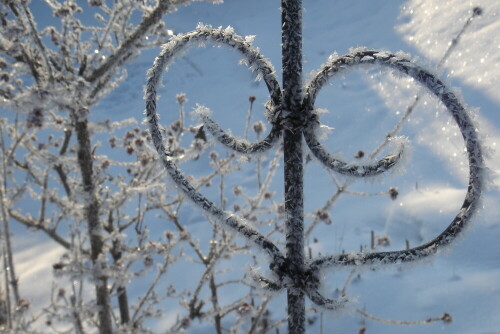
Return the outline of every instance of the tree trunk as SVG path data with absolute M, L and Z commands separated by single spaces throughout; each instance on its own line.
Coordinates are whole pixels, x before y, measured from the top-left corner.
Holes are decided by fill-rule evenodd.
M 95 282 L 96 302 L 98 307 L 99 329 L 99 334 L 112 334 L 111 304 L 108 287 L 108 280 L 105 274 L 100 274 L 106 266 L 106 262 L 99 262 L 98 258 L 102 253 L 103 248 L 102 223 L 99 218 L 99 201 L 97 196 L 93 178 L 93 160 L 87 119 L 81 119 L 73 113 L 73 117 L 79 146 L 78 153 L 78 163 L 81 171 L 83 186 L 85 193 L 85 217 L 87 221 L 91 250 L 91 258 L 94 265 L 96 283 Z

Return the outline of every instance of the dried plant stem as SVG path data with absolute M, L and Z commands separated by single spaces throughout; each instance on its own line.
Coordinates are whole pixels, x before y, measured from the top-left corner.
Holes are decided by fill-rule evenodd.
M 9 307 L 9 303 L 5 294 L 3 290 L 2 284 L 0 284 L 0 328 L 6 328 L 9 322 L 10 312 Z
M 370 158 L 373 158 L 381 152 L 384 147 L 388 144 L 390 139 L 396 135 L 401 129 L 418 104 L 421 98 L 420 94 L 415 96 L 414 101 L 408 106 L 404 115 L 400 119 L 396 125 L 387 135 L 384 141 L 370 154 Z M 437 71 L 439 72 L 442 68 L 446 61 L 452 53 L 458 44 L 461 37 L 470 25 L 472 21 L 476 16 L 480 15 L 481 12 L 474 9 L 472 14 L 466 21 L 462 28 L 452 40 L 449 44 L 447 49 L 437 65 Z
M 6 198 L 7 186 L 7 166 L 8 160 L 5 159 L 6 156 L 6 149 L 3 134 L 3 129 L 1 130 L 0 135 L 2 155 L 4 159 L 2 159 L 2 168 L 0 178 L 2 181 L 0 184 L 0 213 L 2 221 L 2 230 L 0 236 L 3 236 L 3 249 L 5 272 L 6 277 L 8 277 L 8 282 L 6 279 L 6 295 L 8 304 L 10 304 L 9 285 L 12 287 L 12 291 L 14 296 L 14 300 L 16 304 L 21 299 L 18 284 L 18 280 L 15 273 L 15 269 L 13 257 L 13 253 L 11 241 L 8 208 L 8 199 Z M 15 148 L 20 140 L 19 138 L 14 145 Z M 11 305 L 9 305 L 8 310 L 11 313 Z M 8 156 L 10 157 L 13 151 L 12 149 Z M 9 323 L 11 322 L 10 315 L 9 316 Z M 24 134 L 19 137 L 23 138 Z
M 214 311 L 214 319 L 215 327 L 217 334 L 221 334 L 223 333 L 222 328 L 222 322 L 221 324 L 222 317 L 220 313 L 220 307 L 218 299 L 218 292 L 217 286 L 215 282 L 215 278 L 213 273 L 212 275 L 211 273 L 209 281 L 209 286 L 211 293 L 211 299 Z
M 172 1 L 168 0 L 162 0 L 164 1 L 159 1 L 157 6 L 149 15 L 145 16 L 133 33 L 124 41 L 121 44 L 113 54 L 109 56 L 105 62 L 91 73 L 86 79 L 90 82 L 94 82 L 104 77 L 112 68 L 129 55 L 130 51 L 137 42 L 148 32 L 150 28 L 157 24 L 172 6 Z
M 361 309 L 357 309 L 356 312 L 366 318 L 379 322 L 392 325 L 423 325 L 439 321 L 450 322 L 451 318 L 449 314 L 445 313 L 441 317 L 429 318 L 422 320 L 413 321 L 401 320 L 395 320 L 380 318 L 367 313 Z
M 167 271 L 169 265 L 170 257 L 168 254 L 165 258 L 165 262 L 161 265 L 157 274 L 155 278 L 144 295 L 142 297 L 138 305 L 133 314 L 131 319 L 131 323 L 134 324 L 136 323 L 139 317 L 141 311 L 144 306 L 153 292 L 161 278 Z
M 253 334 L 256 329 L 257 329 L 257 325 L 259 324 L 260 319 L 267 308 L 267 304 L 269 303 L 269 298 L 265 298 L 261 305 L 259 307 L 256 313 L 252 322 L 251 328 L 249 329 L 248 334 Z
M 4 249 L 5 254 L 4 254 L 7 264 L 5 269 L 8 274 L 9 278 L 9 283 L 12 288 L 12 290 L 16 304 L 21 299 L 19 291 L 18 282 L 15 272 L 15 267 L 13 257 L 13 253 L 10 235 L 10 227 L 8 213 L 8 209 L 6 208 L 7 202 L 5 195 L 3 184 L 0 187 L 0 200 L 2 224 L 3 229 Z
M 330 210 L 333 205 L 342 194 L 345 188 L 341 187 L 337 187 L 337 189 L 335 193 L 331 196 L 323 206 L 321 210 L 324 211 Z M 318 215 L 315 215 L 315 217 L 307 229 L 305 233 L 305 238 L 308 238 L 314 229 L 320 221 Z
M 45 225 L 41 225 L 34 219 L 23 216 L 16 211 L 12 210 L 8 211 L 9 216 L 13 218 L 13 219 L 29 228 L 32 228 L 43 231 L 44 233 L 64 248 L 69 250 L 71 247 L 71 243 L 66 240 L 60 235 L 56 231 L 56 230 Z
M 244 138 L 247 139 L 248 139 L 248 134 L 250 127 L 253 111 L 253 107 L 254 99 L 250 98 L 249 100 L 250 104 L 247 114 L 246 124 L 245 125 Z
M 29 30 L 35 43 L 39 49 L 39 55 L 41 55 L 44 60 L 45 66 L 49 77 L 48 79 L 51 84 L 53 83 L 54 79 L 52 68 L 49 61 L 48 61 L 46 48 L 45 47 L 41 40 L 37 30 L 30 11 L 25 1 L 20 1 L 20 4 L 22 7 L 29 25 Z
M 6 307 L 7 315 L 6 313 L 7 321 L 7 328 L 10 329 L 12 328 L 12 306 L 10 294 L 9 274 L 8 269 L 8 262 L 6 252 L 7 254 L 5 244 L 4 244 L 2 248 L 4 275 L 3 280 L 4 278 L 5 286 L 5 293 Z
M 117 296 L 120 315 L 121 324 L 125 324 L 130 322 L 130 314 L 129 307 L 127 290 L 125 286 L 117 286 Z M 122 258 L 122 252 L 120 251 L 121 243 L 118 241 L 113 241 L 113 245 L 111 250 L 111 254 L 115 263 L 119 262 Z M 110 224 L 112 224 L 112 216 L 110 213 Z

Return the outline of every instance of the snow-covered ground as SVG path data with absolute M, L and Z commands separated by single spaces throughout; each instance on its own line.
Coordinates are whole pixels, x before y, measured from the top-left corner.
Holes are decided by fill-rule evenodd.
M 470 16 L 474 6 L 481 6 L 484 14 L 473 21 L 440 74 L 452 85 L 459 87 L 467 104 L 479 110 L 477 118 L 487 147 L 494 149 L 500 142 L 500 36 L 500 3 L 495 0 L 485 0 L 481 3 L 465 1 L 360 1 L 304 0 L 304 71 L 306 79 L 323 64 L 331 53 L 345 54 L 352 47 L 365 46 L 369 48 L 408 52 L 419 58 L 419 62 L 434 70 L 449 44 Z M 361 272 L 361 278 L 353 282 L 348 290 L 349 295 L 358 296 L 358 307 L 376 316 L 396 320 L 419 320 L 450 313 L 453 317 L 451 324 L 435 323 L 424 326 L 405 327 L 382 324 L 364 319 L 357 314 L 323 317 L 324 333 L 356 333 L 364 325 L 369 333 L 469 333 L 485 334 L 500 333 L 500 268 L 499 177 L 493 173 L 491 189 L 484 197 L 484 208 L 462 240 L 430 262 L 417 264 L 410 267 Z M 315 254 L 358 250 L 360 244 L 370 244 L 370 231 L 391 237 L 391 249 L 402 249 L 406 240 L 415 245 L 428 240 L 444 229 L 460 208 L 466 188 L 466 168 L 461 138 L 455 134 L 457 129 L 434 99 L 424 98 L 402 132 L 411 140 L 413 153 L 405 174 L 390 176 L 371 182 L 357 182 L 350 189 L 374 193 L 397 185 L 401 195 L 393 201 L 388 198 L 343 196 L 330 212 L 334 224 L 319 226 L 314 234 L 320 241 L 313 246 Z M 321 116 L 321 121 L 335 129 L 327 140 L 329 149 L 349 159 L 360 149 L 370 152 L 393 127 L 419 90 L 410 83 L 370 70 L 361 69 L 347 74 L 323 90 L 318 97 L 317 107 L 329 109 L 329 114 Z M 165 77 L 160 105 L 164 124 L 175 117 L 175 94 L 185 91 L 189 100 L 188 109 L 200 102 L 214 111 L 214 118 L 225 128 L 231 128 L 235 134 L 242 134 L 249 96 L 256 95 L 260 114 L 267 97 L 265 85 L 254 81 L 249 71 L 238 64 L 239 56 L 228 50 L 210 48 L 194 49 L 176 62 Z M 167 17 L 165 21 L 176 33 L 193 30 L 199 21 L 216 27 L 232 25 L 238 35 L 256 35 L 254 43 L 274 65 L 280 75 L 280 21 L 279 2 L 267 0 L 226 0 L 225 4 L 217 6 L 196 2 Z M 146 72 L 159 50 L 153 50 L 143 54 L 128 70 L 128 79 L 96 108 L 95 119 L 143 118 L 142 88 Z M 13 230 L 19 251 L 15 255 L 21 284 L 35 304 L 49 291 L 28 285 L 34 278 L 45 287 L 51 286 L 50 263 L 45 257 L 57 258 L 62 251 L 44 244 L 31 245 L 38 240 L 34 235 L 25 236 L 22 227 Z M 307 167 L 305 182 L 306 209 L 311 210 L 322 205 L 335 189 L 330 178 L 317 163 Z M 327 274 L 324 280 L 326 295 L 342 287 L 348 272 Z M 492 151 L 488 167 L 495 173 L 500 167 L 500 153 Z M 272 305 L 277 317 L 285 299 L 283 292 Z M 172 310 L 158 327 L 166 326 L 176 318 Z M 205 226 L 194 224 L 193 234 L 203 237 Z M 172 282 L 185 280 L 187 276 L 170 273 Z M 320 322 L 316 321 L 307 331 L 318 334 Z M 249 180 L 255 177 L 248 171 L 237 179 Z M 275 192 L 282 193 L 280 179 L 274 181 Z M 212 329 L 198 328 L 191 333 L 210 333 Z M 141 294 L 140 289 L 130 293 Z

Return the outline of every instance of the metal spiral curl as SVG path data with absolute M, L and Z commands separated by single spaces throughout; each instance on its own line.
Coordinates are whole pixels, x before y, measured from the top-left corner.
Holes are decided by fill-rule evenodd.
M 414 261 L 436 253 L 439 249 L 453 241 L 464 228 L 477 209 L 484 182 L 482 177 L 484 165 L 481 147 L 476 129 L 469 115 L 454 93 L 432 74 L 403 57 L 387 52 L 364 50 L 330 60 L 317 74 L 307 86 L 303 104 L 302 120 L 294 120 L 281 110 L 281 91 L 272 65 L 243 38 L 235 34 L 229 29 L 212 29 L 208 27 L 199 27 L 196 31 L 175 36 L 163 49 L 148 72 L 145 91 L 146 107 L 145 112 L 154 144 L 166 169 L 175 183 L 194 203 L 231 229 L 239 233 L 266 252 L 271 258 L 270 268 L 277 278 L 273 280 L 255 275 L 254 279 L 270 290 L 278 291 L 285 288 L 302 290 L 316 305 L 332 310 L 342 308 L 347 302 L 347 298 L 327 299 L 319 293 L 320 283 L 320 270 L 329 267 L 368 265 L 371 266 Z M 228 134 L 206 115 L 202 117 L 208 130 L 225 146 L 242 153 L 252 153 L 266 150 L 279 140 L 283 128 L 290 122 L 304 122 L 300 128 L 309 147 L 315 156 L 327 167 L 339 173 L 362 177 L 383 173 L 399 162 L 403 149 L 370 165 L 354 165 L 343 162 L 327 152 L 315 137 L 314 130 L 319 122 L 313 111 L 316 97 L 324 84 L 347 68 L 364 64 L 383 66 L 410 76 L 424 86 L 444 104 L 458 125 L 466 145 L 470 169 L 468 190 L 462 207 L 457 215 L 444 232 L 428 243 L 411 249 L 399 251 L 332 255 L 314 259 L 304 264 L 302 273 L 289 268 L 293 268 L 276 245 L 237 216 L 218 207 L 195 189 L 176 166 L 171 153 L 165 148 L 159 126 L 156 108 L 156 89 L 159 84 L 162 73 L 172 61 L 175 55 L 196 43 L 210 42 L 227 46 L 240 52 L 250 67 L 258 71 L 265 81 L 270 93 L 272 109 L 270 120 L 273 128 L 264 140 L 254 143 L 249 143 Z
M 256 50 L 252 48 L 243 38 L 232 33 L 232 30 L 213 29 L 201 26 L 197 30 L 176 36 L 168 43 L 163 46 L 163 50 L 155 60 L 152 67 L 147 74 L 147 80 L 145 91 L 146 108 L 145 113 L 154 145 L 167 172 L 179 188 L 198 206 L 228 227 L 244 236 L 262 249 L 277 263 L 284 261 L 284 257 L 278 247 L 264 236 L 249 225 L 242 219 L 229 212 L 224 211 L 196 190 L 176 166 L 171 152 L 166 149 L 158 122 L 159 117 L 156 110 L 157 104 L 157 88 L 160 82 L 162 73 L 173 61 L 174 56 L 192 46 L 204 42 L 211 42 L 224 45 L 239 51 L 251 66 L 255 65 L 266 83 L 271 95 L 272 104 L 276 106 L 280 105 L 281 95 L 278 82 L 271 64 Z M 222 143 L 228 146 L 240 146 L 242 141 L 234 137 L 232 142 L 237 144 Z M 255 143 L 254 145 L 264 147 L 265 145 Z
M 306 110 L 313 110 L 315 100 L 320 88 L 331 78 L 350 67 L 368 64 L 388 67 L 411 77 L 424 86 L 443 103 L 458 126 L 465 142 L 469 165 L 469 179 L 467 192 L 460 211 L 445 230 L 434 239 L 422 245 L 407 250 L 384 252 L 345 254 L 322 257 L 311 262 L 310 266 L 319 269 L 331 267 L 367 265 L 373 266 L 394 263 L 402 263 L 414 261 L 434 254 L 443 247 L 452 242 L 465 227 L 479 207 L 480 198 L 484 187 L 484 171 L 485 167 L 481 145 L 475 125 L 459 98 L 439 79 L 435 75 L 420 67 L 404 57 L 392 53 L 369 50 L 363 50 L 337 58 L 326 64 L 313 79 L 307 88 L 304 104 Z
M 318 140 L 316 134 L 316 129 L 320 124 L 315 112 L 310 112 L 310 120 L 305 127 L 303 132 L 306 143 L 315 157 L 326 167 L 340 174 L 342 174 L 357 177 L 362 177 L 375 176 L 385 172 L 397 165 L 404 153 L 404 145 L 400 145 L 397 152 L 391 154 L 386 156 L 372 164 L 364 164 L 346 163 L 328 152 Z

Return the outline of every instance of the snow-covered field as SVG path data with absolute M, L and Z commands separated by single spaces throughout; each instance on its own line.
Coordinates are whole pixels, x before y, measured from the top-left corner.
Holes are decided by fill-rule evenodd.
M 364 319 L 357 313 L 323 317 L 324 333 L 357 333 L 361 326 L 366 326 L 366 333 L 440 333 L 487 334 L 500 333 L 500 226 L 498 220 L 500 209 L 499 177 L 495 174 L 500 168 L 500 153 L 494 150 L 500 142 L 500 4 L 497 0 L 469 1 L 368 1 L 304 0 L 304 70 L 306 81 L 334 51 L 341 55 L 353 47 L 365 46 L 371 49 L 402 50 L 418 58 L 420 63 L 434 70 L 449 44 L 470 16 L 473 7 L 480 6 L 484 12 L 472 22 L 440 73 L 451 85 L 459 87 L 466 103 L 472 108 L 478 108 L 477 119 L 487 147 L 493 149 L 487 165 L 492 171 L 492 183 L 484 198 L 483 209 L 463 238 L 431 261 L 407 267 L 361 272 L 360 278 L 352 282 L 347 294 L 357 297 L 358 307 L 378 317 L 399 320 L 421 320 L 448 312 L 454 319 L 449 325 L 439 322 L 422 326 L 395 326 Z M 400 193 L 399 198 L 343 196 L 330 212 L 334 224 L 319 226 L 313 235 L 319 239 L 312 250 L 323 254 L 359 250 L 359 246 L 370 244 L 370 231 L 391 237 L 390 249 L 404 249 L 406 239 L 413 246 L 428 240 L 442 231 L 457 213 L 466 190 L 467 172 L 461 137 L 456 135 L 457 128 L 434 99 L 425 97 L 401 132 L 411 140 L 412 155 L 403 175 L 390 175 L 372 182 L 358 181 L 349 189 L 373 193 L 397 186 Z M 327 141 L 330 151 L 342 154 L 349 161 L 358 150 L 372 151 L 395 124 L 419 90 L 412 83 L 370 70 L 361 69 L 347 74 L 323 90 L 317 100 L 317 107 L 329 109 L 329 113 L 321 116 L 321 121 L 334 129 Z M 256 95 L 256 113 L 262 113 L 267 98 L 265 85 L 254 81 L 249 71 L 238 63 L 239 56 L 228 50 L 209 48 L 194 49 L 176 62 L 165 76 L 162 98 L 159 103 L 163 122 L 170 122 L 168 110 L 175 114 L 175 94 L 185 92 L 189 100 L 187 110 L 200 103 L 213 110 L 215 119 L 225 128 L 231 128 L 235 134 L 242 134 L 249 96 Z M 239 35 L 256 35 L 254 44 L 274 65 L 280 77 L 280 21 L 279 2 L 270 0 L 226 0 L 225 4 L 217 6 L 196 2 L 167 17 L 164 21 L 177 33 L 193 30 L 199 21 L 217 27 L 231 25 Z M 50 258 L 54 259 L 61 255 L 61 249 L 38 243 L 35 234 L 26 235 L 24 228 L 16 227 L 13 235 L 19 252 L 15 254 L 21 286 L 31 297 L 35 308 L 50 290 L 30 285 L 35 281 L 48 288 L 52 279 Z M 142 118 L 142 89 L 146 72 L 159 50 L 145 52 L 128 70 L 128 79 L 95 109 L 94 119 Z M 322 205 L 335 189 L 330 177 L 317 163 L 307 166 L 305 182 L 306 209 L 310 211 Z M 326 295 L 342 287 L 348 271 L 328 273 L 324 279 Z M 283 292 L 271 305 L 277 318 L 286 302 Z M 173 282 L 186 280 L 186 264 L 180 276 L 171 271 L 169 277 Z M 193 235 L 203 236 L 207 227 L 199 223 L 192 226 Z M 175 309 L 156 326 L 163 328 L 175 319 Z M 232 180 L 250 180 L 255 177 L 249 170 Z M 279 174 L 272 185 L 279 195 L 282 188 Z M 192 329 L 191 333 L 211 333 L 213 327 Z M 320 321 L 309 327 L 308 333 L 319 333 Z M 139 286 L 131 294 L 141 294 Z

